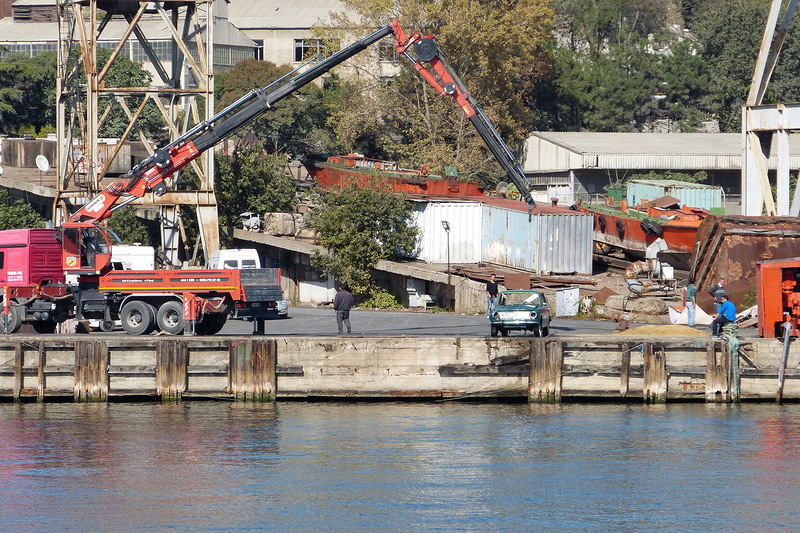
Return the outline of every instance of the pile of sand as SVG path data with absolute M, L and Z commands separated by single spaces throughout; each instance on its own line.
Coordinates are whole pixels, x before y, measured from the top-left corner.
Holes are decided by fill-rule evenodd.
M 683 325 L 646 325 L 615 333 L 616 336 L 660 337 L 697 337 L 710 335 L 710 330 L 706 331 Z

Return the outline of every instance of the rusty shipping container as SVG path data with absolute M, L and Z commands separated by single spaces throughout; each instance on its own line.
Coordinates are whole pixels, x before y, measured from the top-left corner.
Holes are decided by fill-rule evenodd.
M 713 300 L 707 291 L 721 277 L 726 277 L 726 291 L 739 311 L 754 304 L 756 293 L 756 263 L 762 261 L 800 257 L 800 218 L 785 217 L 710 216 L 698 227 L 692 259 L 691 273 L 695 275 L 699 304 L 706 312 L 713 311 Z

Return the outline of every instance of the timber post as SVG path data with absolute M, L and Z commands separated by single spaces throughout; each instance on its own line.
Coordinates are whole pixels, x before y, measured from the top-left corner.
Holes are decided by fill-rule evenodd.
M 156 393 L 163 401 L 180 400 L 182 395 L 186 391 L 188 383 L 188 346 L 186 342 L 181 340 L 160 340 L 156 346 Z
M 622 343 L 621 347 L 622 351 L 621 357 L 620 376 L 620 394 L 623 399 L 627 396 L 629 389 L 630 354 L 630 348 L 628 343 Z
M 530 366 L 528 400 L 532 403 L 557 403 L 561 401 L 563 346 L 560 341 L 553 341 L 549 342 L 544 339 L 536 339 L 531 343 L 530 358 Z
M 45 373 L 46 357 L 44 343 L 44 341 L 40 341 L 38 348 L 38 358 L 37 381 L 38 386 L 37 399 L 40 402 L 44 400 L 46 385 L 46 377 Z
M 728 358 L 723 356 L 718 358 L 716 343 L 712 341 L 707 344 L 706 390 L 705 394 L 707 402 L 715 402 L 719 403 L 728 402 L 730 398 L 730 386 L 728 378 Z
M 233 342 L 229 351 L 229 368 L 228 372 L 229 384 L 228 390 L 236 399 L 256 401 L 274 401 L 277 388 L 276 372 L 277 360 L 277 343 L 274 338 Z
M 107 401 L 108 397 L 109 381 L 108 369 L 109 365 L 109 352 L 108 347 L 104 341 L 75 341 L 75 350 L 74 379 L 73 395 L 75 401 Z
M 15 342 L 13 378 L 13 387 L 12 392 L 13 400 L 16 402 L 20 401 L 21 393 L 24 384 L 23 379 L 22 371 L 24 360 L 24 350 L 21 342 Z
M 643 345 L 644 367 L 643 375 L 644 379 L 643 390 L 645 403 L 665 403 L 667 398 L 668 380 L 668 374 L 666 364 L 666 357 L 664 349 L 660 347 L 655 351 L 652 343 L 646 343 Z

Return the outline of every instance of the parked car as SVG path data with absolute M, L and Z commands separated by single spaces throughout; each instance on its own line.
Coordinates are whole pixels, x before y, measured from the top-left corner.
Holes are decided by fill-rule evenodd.
M 288 318 L 288 302 L 284 299 L 278 301 L 278 308 L 277 306 L 278 314 L 278 318 L 284 319 Z
M 531 290 L 511 290 L 501 292 L 497 298 L 497 303 L 490 315 L 491 336 L 495 337 L 499 334 L 507 337 L 510 330 L 518 330 L 531 331 L 540 337 L 549 335 L 551 318 L 549 306 L 543 292 Z

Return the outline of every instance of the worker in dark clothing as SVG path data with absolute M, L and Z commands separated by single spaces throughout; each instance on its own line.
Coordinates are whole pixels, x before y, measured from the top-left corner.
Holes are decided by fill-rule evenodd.
M 729 300 L 727 295 L 723 294 L 721 298 L 723 302 L 719 313 L 712 323 L 712 335 L 720 335 L 722 331 L 722 327 L 726 324 L 734 322 L 736 318 L 736 310 L 734 304 Z
M 487 316 L 490 315 L 492 310 L 495 306 L 498 293 L 498 285 L 495 274 L 492 273 L 489 280 L 486 285 L 487 299 Z
M 343 334 L 343 326 L 345 326 L 348 334 L 351 333 L 351 324 L 349 318 L 350 311 L 354 301 L 352 294 L 341 285 L 339 285 L 337 294 L 335 296 L 333 302 L 333 307 L 336 314 L 337 325 L 339 334 Z
M 714 301 L 715 313 L 720 313 L 720 309 L 722 305 L 722 296 L 726 294 L 725 287 L 725 282 L 726 282 L 724 277 L 720 277 L 717 283 L 708 290 L 709 294 L 714 297 Z

